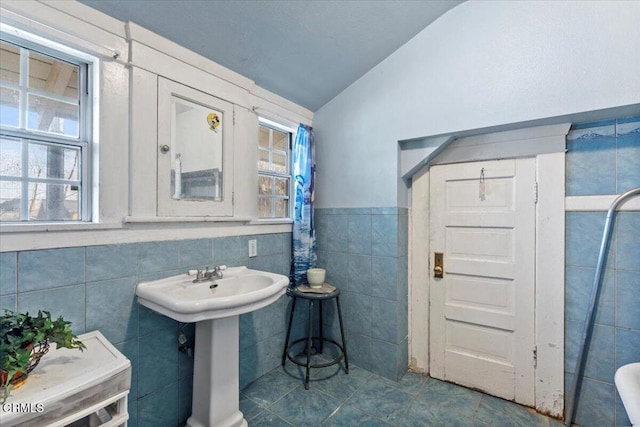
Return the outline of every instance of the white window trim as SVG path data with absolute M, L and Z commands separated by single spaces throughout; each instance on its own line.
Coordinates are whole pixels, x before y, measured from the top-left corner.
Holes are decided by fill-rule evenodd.
M 99 202 L 100 198 L 99 189 L 99 172 L 100 168 L 99 149 L 100 122 L 99 118 L 100 94 L 100 61 L 98 52 L 94 55 L 71 47 L 46 37 L 16 27 L 0 21 L 0 32 L 5 33 L 12 39 L 20 39 L 56 52 L 86 64 L 86 80 L 84 84 L 90 95 L 80 94 L 84 99 L 84 106 L 86 117 L 82 124 L 89 127 L 90 131 L 85 130 L 86 146 L 82 149 L 83 154 L 82 161 L 85 165 L 86 177 L 82 177 L 82 219 L 75 221 L 22 221 L 0 222 L 0 232 L 48 231 L 52 229 L 68 229 L 71 225 L 75 230 L 79 224 L 85 227 L 89 225 L 99 225 Z M 28 131 L 22 135 L 28 139 L 29 134 L 41 136 L 39 132 Z M 55 136 L 45 139 L 56 140 Z M 80 130 L 80 135 L 84 134 Z
M 297 132 L 297 128 L 294 128 L 290 125 L 286 125 L 259 115 L 258 120 L 258 125 L 270 128 L 290 134 L 290 146 L 288 150 L 288 165 L 289 193 L 288 218 L 260 218 L 256 211 L 256 219 L 250 223 L 257 224 L 262 224 L 271 223 L 275 224 L 284 223 L 293 223 L 293 217 L 294 199 L 292 196 L 294 188 L 292 173 L 292 150 L 295 140 Z M 265 175 L 280 175 L 285 176 L 285 174 L 272 174 L 258 168 L 257 171 L 258 176 L 262 173 Z M 259 199 L 259 195 L 257 195 L 257 199 Z M 260 150 L 258 146 L 256 149 Z

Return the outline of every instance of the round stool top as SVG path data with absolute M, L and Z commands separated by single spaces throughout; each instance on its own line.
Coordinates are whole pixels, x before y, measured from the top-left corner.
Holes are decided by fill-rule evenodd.
M 340 295 L 340 291 L 337 287 L 332 291 L 327 293 L 315 292 L 305 292 L 298 290 L 298 287 L 288 290 L 288 295 L 298 298 L 313 300 L 321 300 L 334 298 Z

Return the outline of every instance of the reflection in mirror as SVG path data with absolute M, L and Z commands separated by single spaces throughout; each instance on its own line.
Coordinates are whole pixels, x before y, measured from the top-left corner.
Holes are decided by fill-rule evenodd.
M 210 200 L 219 201 L 223 199 L 222 188 L 222 181 L 223 113 L 213 109 L 172 95 L 171 108 L 171 148 L 169 152 L 172 157 L 171 182 L 171 197 L 176 200 Z

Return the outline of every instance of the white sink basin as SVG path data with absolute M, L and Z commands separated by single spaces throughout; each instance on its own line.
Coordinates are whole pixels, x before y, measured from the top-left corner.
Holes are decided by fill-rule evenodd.
M 624 406 L 632 425 L 635 426 L 640 426 L 640 363 L 632 363 L 622 366 L 615 372 L 615 383 Z
M 159 280 L 139 283 L 135 290 L 140 304 L 169 317 L 182 322 L 196 322 L 192 413 L 186 423 L 187 427 L 247 427 L 248 423 L 239 409 L 239 315 L 262 308 L 274 302 L 284 293 L 289 281 L 286 276 L 240 267 L 223 270 L 223 278 L 193 283 L 195 276 L 184 274 Z
M 203 320 L 214 319 L 237 315 L 256 310 L 270 304 L 276 300 L 284 293 L 289 281 L 286 276 L 250 269 L 246 267 L 236 267 L 223 270 L 224 278 L 208 281 L 193 283 L 194 276 L 185 274 L 154 281 L 138 283 L 136 290 L 139 303 L 155 311 L 181 322 L 195 322 Z

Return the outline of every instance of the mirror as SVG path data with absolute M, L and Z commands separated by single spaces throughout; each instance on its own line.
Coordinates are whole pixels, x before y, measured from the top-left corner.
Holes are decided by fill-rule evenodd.
M 224 124 L 223 113 L 212 108 L 198 104 L 176 96 L 171 96 L 171 147 L 165 147 L 167 154 L 171 156 L 171 178 L 170 195 L 173 200 L 180 200 L 222 201 L 223 197 L 223 128 Z

